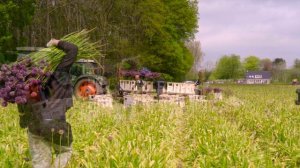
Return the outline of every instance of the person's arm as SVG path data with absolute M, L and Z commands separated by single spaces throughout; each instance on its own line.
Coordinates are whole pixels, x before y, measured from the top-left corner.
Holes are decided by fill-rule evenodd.
M 75 62 L 78 51 L 78 47 L 75 45 L 71 43 L 65 41 L 53 39 L 46 45 L 49 46 L 55 46 L 59 49 L 63 50 L 66 54 L 62 59 L 60 63 L 57 67 L 56 70 L 58 71 L 62 71 L 69 72 L 70 69 L 73 63 Z

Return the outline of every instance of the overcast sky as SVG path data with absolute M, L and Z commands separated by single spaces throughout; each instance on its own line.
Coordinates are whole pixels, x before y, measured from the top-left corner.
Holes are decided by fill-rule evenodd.
M 242 59 L 250 55 L 254 55 L 263 58 L 269 58 L 272 60 L 275 58 L 284 58 L 287 62 L 288 66 L 291 66 L 296 58 L 300 58 L 300 0 L 200 0 L 199 5 L 199 31 L 196 35 L 196 39 L 201 41 L 202 49 L 205 54 L 204 58 L 204 62 L 216 62 L 222 55 L 235 54 L 240 55 Z

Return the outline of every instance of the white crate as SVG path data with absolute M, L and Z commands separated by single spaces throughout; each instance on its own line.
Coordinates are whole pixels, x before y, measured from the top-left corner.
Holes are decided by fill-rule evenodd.
M 181 83 L 173 83 L 173 93 L 181 93 L 181 90 L 180 92 L 181 88 Z
M 167 93 L 170 94 L 195 94 L 194 90 L 195 88 L 194 84 L 184 83 L 167 82 Z
M 153 87 L 153 82 L 151 81 L 143 81 L 144 84 L 142 90 L 144 92 L 150 93 L 148 92 L 154 92 L 155 91 Z
M 136 86 L 136 82 L 133 80 L 121 80 L 119 81 L 120 87 L 123 91 L 129 91 L 127 92 L 135 91 L 137 90 Z
M 150 95 L 146 94 L 130 94 L 125 96 L 124 97 L 124 106 L 127 107 L 138 104 L 148 105 L 154 102 L 155 102 L 154 97 Z
M 185 98 L 182 96 L 177 95 L 173 95 L 163 94 L 164 95 L 160 95 L 159 99 L 159 103 L 163 103 L 174 104 L 181 106 L 179 107 L 184 107 L 185 105 Z
M 195 88 L 195 85 L 194 84 L 186 83 L 182 83 L 181 86 L 180 93 L 183 94 L 189 94 L 187 95 L 195 94 L 195 90 L 194 92 Z
M 122 90 L 129 92 L 138 91 L 138 89 L 136 85 L 136 81 L 134 80 L 120 80 L 120 86 Z M 144 85 L 143 84 L 142 91 L 145 92 L 155 92 L 155 89 L 153 87 L 153 82 L 151 81 L 143 81 Z
M 178 83 L 172 82 L 167 82 L 167 93 L 170 94 L 175 94 L 180 92 L 180 87 Z
M 136 81 L 135 80 L 131 80 L 130 83 L 131 90 L 129 91 L 137 91 L 138 90 L 136 85 Z
M 111 96 L 112 95 L 95 95 L 93 96 L 92 96 L 89 98 L 90 100 L 95 102 L 100 105 L 106 107 L 111 107 L 112 109 L 113 105 L 113 100 Z
M 192 101 L 201 101 L 199 102 L 205 101 L 205 96 L 203 95 L 188 95 L 189 100 Z
M 171 82 L 167 82 L 166 85 L 167 86 L 163 88 L 163 93 L 172 94 L 181 94 L 186 95 L 195 94 L 195 90 L 194 92 L 195 87 L 194 84 L 186 83 Z M 130 92 L 138 91 L 135 80 L 120 80 L 120 85 L 121 89 L 125 91 Z M 153 82 L 151 81 L 143 81 L 144 84 L 142 88 L 142 91 L 148 93 L 157 91 L 153 88 Z
M 127 107 L 131 106 L 136 104 L 136 102 L 135 102 L 133 97 L 131 95 L 128 95 L 124 96 L 124 106 Z
M 120 83 L 120 88 L 125 91 L 129 91 L 131 89 L 130 84 L 130 80 L 120 80 L 119 85 Z
M 214 98 L 217 100 L 222 100 L 223 98 L 223 97 L 222 93 L 214 93 Z

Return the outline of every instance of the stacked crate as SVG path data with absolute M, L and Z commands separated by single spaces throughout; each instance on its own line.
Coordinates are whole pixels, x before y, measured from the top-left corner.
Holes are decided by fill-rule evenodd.
M 134 80 L 120 80 L 120 86 L 123 91 L 127 92 L 131 92 L 138 91 L 136 84 L 136 81 Z M 143 81 L 144 84 L 142 88 L 142 91 L 146 93 L 155 92 L 155 91 L 153 87 L 153 82 L 151 81 Z
M 195 90 L 194 92 L 195 87 L 194 84 L 186 83 L 179 83 L 171 82 L 167 82 L 167 94 L 175 94 L 190 95 L 195 94 Z
M 223 98 L 223 96 L 221 92 L 219 93 L 214 93 L 214 99 L 217 100 L 222 100 Z
M 141 104 L 145 105 L 149 105 L 155 102 L 154 97 L 152 95 L 144 94 L 130 94 L 125 96 L 124 97 L 124 105 L 125 107 L 129 107 L 133 105 Z
M 203 95 L 188 95 L 189 100 L 192 101 L 201 102 L 205 102 L 206 100 L 205 101 L 205 96 Z
M 107 94 L 102 94 L 104 95 L 95 95 L 90 97 L 90 101 L 91 100 L 102 106 L 107 107 L 111 107 L 112 109 L 113 105 L 113 101 L 112 96 Z
M 185 105 L 185 97 L 178 95 L 173 95 L 163 94 L 159 96 L 159 102 L 162 103 L 167 103 L 179 105 L 180 107 L 184 107 Z
M 120 80 L 120 88 L 124 91 L 128 92 L 135 91 L 137 90 L 136 86 L 136 82 L 133 80 Z
M 155 89 L 153 87 L 153 82 L 151 81 L 143 81 L 144 83 L 142 90 L 143 92 L 148 93 L 155 92 Z
M 195 93 L 195 85 L 192 83 L 181 83 L 180 92 L 183 94 L 190 95 L 194 95 Z

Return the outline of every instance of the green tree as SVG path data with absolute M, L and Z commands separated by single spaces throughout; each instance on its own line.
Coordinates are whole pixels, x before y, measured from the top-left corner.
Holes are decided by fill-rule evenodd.
M 185 46 L 184 42 L 194 34 L 197 26 L 197 10 L 196 6 L 185 0 L 147 0 L 142 2 L 139 10 L 142 10 L 142 39 L 141 43 L 143 44 L 141 53 L 143 53 L 142 60 L 143 64 L 153 70 L 162 72 L 171 75 L 176 80 L 182 80 L 187 72 L 189 71 L 193 63 L 193 57 L 191 53 Z
M 295 79 L 297 79 L 299 82 L 300 78 L 300 61 L 299 59 L 295 59 L 294 62 L 294 64 L 292 68 L 290 69 L 284 70 L 284 78 L 285 80 L 284 81 L 280 78 L 277 80 L 284 82 L 288 82 L 289 83 L 293 81 Z M 279 75 L 275 76 L 278 77 L 278 76 Z
M 260 60 L 258 57 L 254 56 L 249 56 L 246 58 L 245 59 L 243 63 L 244 69 L 247 71 L 255 71 L 259 70 Z
M 300 69 L 300 60 L 299 59 L 295 59 L 294 62 L 293 68 L 295 68 Z
M 264 71 L 272 71 L 272 61 L 268 58 L 263 58 L 265 59 L 261 59 L 260 62 L 260 69 Z
M 285 70 L 284 73 L 285 76 L 284 77 L 285 81 L 282 82 L 290 83 L 291 82 L 295 79 L 297 79 L 299 82 L 300 78 L 300 69 L 296 68 L 292 68 L 292 69 Z
M 220 58 L 220 59 L 217 64 L 216 68 L 212 74 L 214 78 L 219 79 L 237 79 L 243 76 L 243 68 L 240 60 L 240 56 L 232 54 L 233 55 L 228 56 L 226 55 Z
M 272 78 L 274 82 L 278 82 L 282 83 L 281 82 L 285 83 L 287 82 L 286 67 L 286 61 L 282 58 L 275 58 L 273 62 L 272 63 Z
M 27 34 L 30 39 L 29 45 L 39 46 L 43 46 L 48 39 L 52 37 L 60 37 L 68 33 L 86 28 L 96 28 L 92 35 L 93 40 L 100 41 L 105 45 L 102 52 L 106 55 L 106 60 L 109 65 L 115 64 L 126 58 L 134 58 L 139 57 L 136 61 L 153 70 L 168 74 L 179 80 L 183 79 L 185 74 L 189 71 L 193 63 L 193 57 L 184 44 L 189 39 L 193 37 L 197 27 L 197 1 L 181 0 L 106 0 L 98 1 L 88 0 L 84 1 L 80 0 L 71 0 L 51 1 L 53 2 L 38 0 L 34 20 Z M 108 68 L 114 67 L 110 65 Z
M 200 41 L 193 41 L 186 42 L 186 46 L 193 56 L 194 62 L 192 67 L 186 75 L 187 80 L 188 79 L 192 79 L 194 80 L 198 79 L 198 74 L 201 68 L 201 65 L 203 61 L 203 57 L 204 55 L 201 49 L 201 45 Z
M 278 70 L 282 70 L 286 69 L 286 61 L 282 58 L 275 58 L 273 62 L 272 61 L 273 67 L 273 69 Z
M 26 27 L 30 22 L 34 13 L 34 6 L 35 0 L 25 0 L 21 1 L 17 0 L 8 0 L 4 1 L 1 1 L 0 6 L 0 51 L 5 60 L 4 54 L 7 51 L 15 50 L 15 47 L 21 45 L 25 44 L 26 40 L 23 33 L 24 33 Z
M 0 6 L 0 64 L 3 63 L 15 61 L 18 56 L 13 52 L 17 46 L 21 46 L 26 44 L 26 39 L 24 36 L 24 34 L 26 27 L 30 22 L 34 13 L 34 4 L 35 0 L 25 0 L 21 1 L 17 0 L 8 0 L 4 1 L 1 1 Z

